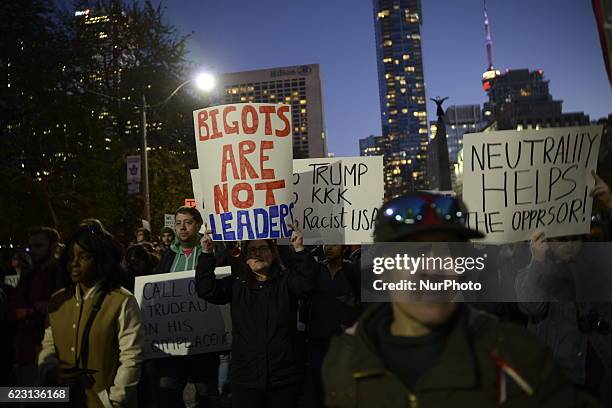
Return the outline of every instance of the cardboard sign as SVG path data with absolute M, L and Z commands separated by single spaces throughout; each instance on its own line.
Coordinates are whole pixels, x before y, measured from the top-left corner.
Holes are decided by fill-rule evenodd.
M 298 221 L 304 237 L 304 242 L 308 244 L 360 244 L 373 242 L 374 221 L 383 201 L 384 193 L 383 160 L 382 156 L 360 157 L 305 159 L 293 160 L 294 180 L 294 216 Z
M 477 229 L 487 235 L 483 242 L 494 243 L 507 243 L 530 239 L 534 232 L 543 230 L 548 237 L 587 234 L 590 230 L 592 199 L 588 193 L 595 183 L 591 173 L 596 167 L 602 131 L 602 126 L 589 126 L 585 127 L 559 128 L 519 131 L 506 131 L 466 134 L 464 140 L 463 198 L 468 210 L 467 223 L 470 228 Z
M 202 187 L 199 176 L 199 169 L 191 169 L 190 171 L 192 182 L 192 188 L 194 195 L 195 204 L 195 208 L 199 209 L 204 218 L 203 196 L 202 191 Z
M 20 277 L 20 275 L 16 274 L 12 275 L 6 275 L 4 281 L 5 284 L 10 286 L 12 287 L 16 287 L 19 281 Z
M 164 227 L 168 227 L 174 230 L 175 228 L 175 214 L 164 214 Z
M 201 191 L 206 222 L 212 233 L 213 240 L 246 240 L 290 237 L 290 229 L 292 205 L 292 145 L 291 112 L 289 105 L 269 104 L 230 104 L 194 111 L 195 137 L 199 168 L 207 170 L 200 173 Z
M 197 297 L 195 285 L 195 271 L 187 271 L 136 277 L 134 293 L 140 307 L 146 337 L 144 351 L 145 359 L 159 358 L 176 355 L 188 355 L 230 350 L 231 346 L 231 321 L 229 305 L 218 306 L 209 303 Z M 216 268 L 215 274 L 219 277 L 228 276 L 230 272 L 230 267 Z

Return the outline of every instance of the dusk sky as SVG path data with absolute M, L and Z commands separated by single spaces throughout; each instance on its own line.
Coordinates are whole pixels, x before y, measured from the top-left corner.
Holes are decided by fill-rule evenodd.
M 328 150 L 339 156 L 358 156 L 358 139 L 372 134 L 381 135 L 372 4 L 370 0 L 215 1 L 188 0 L 165 2 L 167 21 L 184 34 L 194 31 L 189 46 L 191 63 L 220 73 L 315 63 L 321 66 L 325 120 L 328 137 Z M 606 75 L 598 36 L 590 0 L 488 0 L 488 9 L 492 32 L 494 65 L 500 70 L 526 68 L 543 70 L 553 97 L 564 101 L 564 112 L 583 111 L 595 120 L 612 113 L 612 94 Z M 486 67 L 482 0 L 424 0 L 421 32 L 427 97 L 450 96 L 446 105 L 481 103 L 487 98 L 481 86 L 481 76 Z M 435 109 L 432 102 L 428 101 L 428 119 L 435 119 Z

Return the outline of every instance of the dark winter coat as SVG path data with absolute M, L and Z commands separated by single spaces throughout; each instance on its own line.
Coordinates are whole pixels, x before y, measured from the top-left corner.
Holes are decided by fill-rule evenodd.
M 383 313 L 390 313 L 390 303 L 371 305 L 362 316 L 356 325 L 341 336 L 333 340 L 324 363 L 323 373 L 326 407 L 331 408 L 370 407 L 384 408 L 429 407 L 498 407 L 497 388 L 498 368 L 490 353 L 494 351 L 519 373 L 534 391 L 530 396 L 506 375 L 507 398 L 502 407 L 584 407 L 597 406 L 595 402 L 574 390 L 552 358 L 544 345 L 522 328 L 509 324 L 501 324 L 492 316 L 463 307 L 457 323 L 449 334 L 444 348 L 437 360 L 417 381 L 413 389 L 409 389 L 393 374 L 387 370 L 380 356 L 373 322 Z
M 262 389 L 284 386 L 300 381 L 301 374 L 295 353 L 298 297 L 307 296 L 315 290 L 317 265 L 313 258 L 305 251 L 294 254 L 294 265 L 289 269 L 281 269 L 277 264 L 270 275 L 275 277 L 265 282 L 258 282 L 253 279 L 252 273 L 234 260 L 231 264 L 231 276 L 215 280 L 215 255 L 206 253 L 201 254 L 196 270 L 196 287 L 198 296 L 214 304 L 231 304 L 232 330 L 232 359 L 231 382 L 245 387 Z

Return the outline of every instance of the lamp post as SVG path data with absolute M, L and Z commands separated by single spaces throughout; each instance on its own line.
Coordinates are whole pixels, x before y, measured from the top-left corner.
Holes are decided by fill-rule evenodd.
M 149 223 L 151 222 L 150 209 L 150 195 L 149 186 L 148 163 L 148 157 L 147 118 L 147 110 L 159 107 L 163 108 L 183 87 L 192 82 L 195 82 L 197 87 L 201 90 L 207 92 L 211 91 L 215 86 L 215 79 L 210 73 L 202 73 L 197 76 L 186 80 L 180 84 L 164 99 L 160 102 L 152 105 L 148 105 L 145 94 L 142 94 L 141 105 L 133 104 L 134 107 L 138 108 L 141 112 L 141 157 L 142 163 L 143 185 L 144 207 L 144 219 Z M 111 99 L 119 99 L 114 97 L 93 91 L 87 90 L 88 92 Z

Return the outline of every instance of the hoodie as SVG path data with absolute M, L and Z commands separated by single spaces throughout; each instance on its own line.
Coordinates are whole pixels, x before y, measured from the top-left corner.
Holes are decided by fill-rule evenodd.
M 167 250 L 162 255 L 158 269 L 158 273 L 180 272 L 182 271 L 195 270 L 199 256 L 202 252 L 202 249 L 200 245 L 196 245 L 188 251 L 182 248 L 178 239 L 175 239 Z

